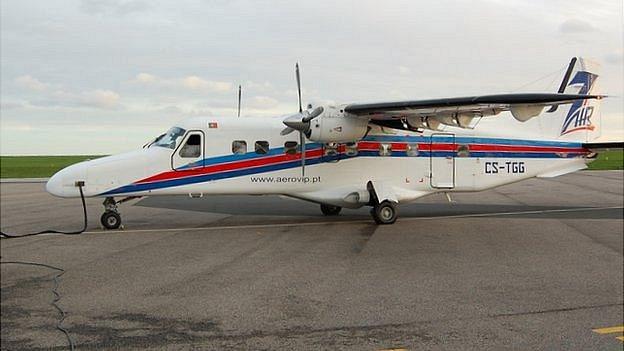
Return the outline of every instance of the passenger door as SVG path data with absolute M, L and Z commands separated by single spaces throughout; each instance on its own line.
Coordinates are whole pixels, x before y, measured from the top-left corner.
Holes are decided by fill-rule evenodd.
M 177 171 L 181 171 L 195 168 L 199 168 L 204 166 L 205 144 L 203 131 L 198 130 L 190 130 L 180 144 L 175 150 L 171 157 L 172 169 Z
M 446 133 L 433 133 L 430 138 L 430 183 L 432 188 L 441 188 L 450 189 L 455 187 L 455 157 L 456 147 L 454 134 Z

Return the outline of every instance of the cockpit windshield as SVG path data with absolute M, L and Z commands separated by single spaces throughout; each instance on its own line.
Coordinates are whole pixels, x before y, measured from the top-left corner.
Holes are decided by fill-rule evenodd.
M 163 147 L 173 149 L 176 147 L 178 139 L 185 134 L 186 131 L 184 129 L 177 127 L 173 127 L 164 134 L 157 139 L 150 147 L 155 146 Z

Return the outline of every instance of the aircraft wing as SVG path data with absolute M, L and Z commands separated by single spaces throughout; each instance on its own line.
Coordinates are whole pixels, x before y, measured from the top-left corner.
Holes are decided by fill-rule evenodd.
M 407 119 L 412 126 L 431 128 L 432 122 L 436 122 L 466 128 L 470 128 L 472 120 L 477 117 L 493 116 L 503 111 L 511 111 L 516 119 L 524 121 L 538 115 L 547 106 L 555 106 L 572 103 L 577 100 L 599 99 L 605 96 L 599 95 L 550 93 L 520 93 L 516 94 L 503 94 L 448 98 L 359 104 L 350 104 L 345 107 L 344 111 L 353 115 L 365 117 L 377 122 L 389 122 Z

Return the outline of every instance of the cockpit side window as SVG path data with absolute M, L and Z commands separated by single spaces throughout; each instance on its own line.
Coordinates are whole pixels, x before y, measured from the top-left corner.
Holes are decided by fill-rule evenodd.
M 187 158 L 198 158 L 201 154 L 201 135 L 197 134 L 191 134 L 188 138 L 184 146 L 179 150 L 180 157 Z
M 158 138 L 150 147 L 154 146 L 163 147 L 171 149 L 175 149 L 177 145 L 178 140 L 185 134 L 186 130 L 178 127 L 173 127 L 163 135 Z

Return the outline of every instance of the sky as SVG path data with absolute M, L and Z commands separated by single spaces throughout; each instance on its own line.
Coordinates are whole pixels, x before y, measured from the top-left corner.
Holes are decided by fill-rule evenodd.
M 75 154 L 110 154 L 136 149 L 182 119 L 195 116 L 236 116 L 238 84 L 243 86 L 242 116 L 279 116 L 296 112 L 297 102 L 293 63 L 300 62 L 304 103 L 365 102 L 527 91 L 555 91 L 571 56 L 589 57 L 601 63 L 600 89 L 611 97 L 602 101 L 603 134 L 616 139 L 624 139 L 624 6 L 621 0 L 600 1 L 576 0 L 375 1 L 371 0 L 346 1 L 140 0 L 1 0 L 0 5 L 0 155 Z

